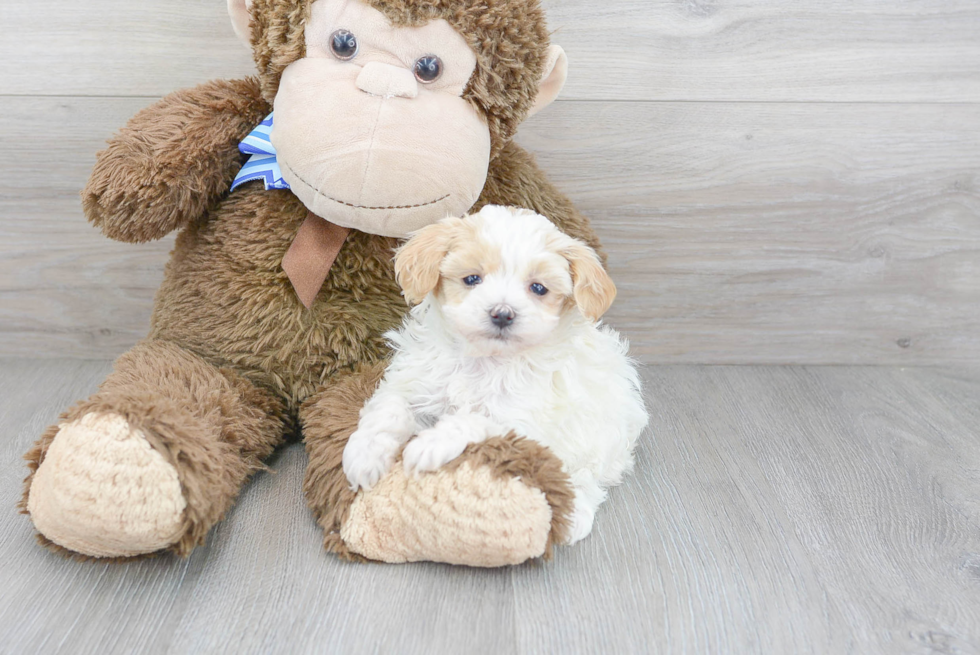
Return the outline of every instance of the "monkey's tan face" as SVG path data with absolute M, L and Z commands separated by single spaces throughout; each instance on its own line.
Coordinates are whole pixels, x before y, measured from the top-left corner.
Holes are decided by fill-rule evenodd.
M 443 19 L 418 28 L 394 27 L 383 14 L 357 0 L 316 0 L 306 30 L 307 56 L 286 67 L 274 105 L 275 117 L 271 140 L 277 151 L 283 175 L 295 193 L 311 211 L 340 225 L 387 236 L 402 236 L 445 217 L 465 214 L 478 198 L 486 181 L 491 146 L 489 130 L 483 117 L 462 95 L 476 65 L 476 57 L 463 38 Z

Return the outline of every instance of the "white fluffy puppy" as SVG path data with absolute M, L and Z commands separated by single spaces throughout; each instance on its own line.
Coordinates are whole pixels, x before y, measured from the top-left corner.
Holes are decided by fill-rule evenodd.
M 401 330 L 387 334 L 395 353 L 380 386 L 361 412 L 358 428 L 351 436 L 343 454 L 343 468 L 353 488 L 371 488 L 393 465 L 402 446 L 406 473 L 432 471 L 460 455 L 468 444 L 512 431 L 547 446 L 562 462 L 574 488 L 575 500 L 569 544 L 582 539 L 591 532 L 595 512 L 606 496 L 605 488 L 619 483 L 631 464 L 633 446 L 647 422 L 638 376 L 627 355 L 627 345 L 614 330 L 596 323 L 615 298 L 616 289 L 592 248 L 563 234 L 545 218 L 527 210 L 489 206 L 473 216 L 447 219 L 419 230 L 395 256 L 396 277 L 413 309 Z

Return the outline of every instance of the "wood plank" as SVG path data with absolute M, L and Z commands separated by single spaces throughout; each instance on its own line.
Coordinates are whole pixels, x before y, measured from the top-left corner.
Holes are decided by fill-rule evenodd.
M 980 107 L 974 105 L 931 105 L 692 103 L 565 103 L 549 116 L 534 120 L 523 132 L 522 140 L 598 228 L 610 253 L 611 269 L 622 293 L 608 318 L 630 336 L 636 349 L 646 360 L 721 363 L 913 363 L 979 361 L 980 343 Z
M 306 457 L 301 445 L 288 446 L 273 465 L 276 475 L 263 475 L 248 487 L 232 514 L 212 535 L 208 560 L 169 646 L 169 652 L 252 652 L 275 653 L 318 652 L 353 653 L 515 653 L 513 592 L 509 569 L 483 570 L 428 564 L 398 566 L 347 564 L 322 551 L 322 534 L 306 508 L 301 490 Z
M 636 352 L 649 362 L 753 363 L 918 363 L 980 361 L 980 109 L 977 105 L 765 104 L 737 103 L 569 103 L 563 103 L 525 125 L 520 138 L 557 182 L 594 221 L 611 254 L 612 270 L 622 293 L 608 318 L 631 337 Z M 146 99 L 1 98 L 0 111 L 13 118 L 4 136 L 6 157 L 0 167 L 0 327 L 0 353 L 19 355 L 113 357 L 145 334 L 150 308 L 171 241 L 137 246 L 108 242 L 82 220 L 77 198 L 99 147 Z
M 884 653 L 929 651 L 976 652 L 980 647 L 980 588 L 976 583 L 979 505 L 963 506 L 959 499 L 980 497 L 980 481 L 974 469 L 980 453 L 973 417 L 980 385 L 976 367 L 957 377 L 956 395 L 972 398 L 972 412 L 935 402 L 952 385 L 931 372 L 877 368 L 649 367 L 645 376 L 652 422 L 632 479 L 613 492 L 608 506 L 597 516 L 597 532 L 578 549 L 561 550 L 543 585 L 538 573 L 519 569 L 516 594 L 522 652 L 703 652 Z M 606 616 L 630 616 L 625 625 Z
M 0 352 L 11 356 L 64 355 L 85 358 L 116 357 L 147 333 L 154 292 L 161 282 L 163 266 L 173 242 L 172 236 L 152 244 L 136 245 L 113 242 L 84 221 L 78 196 L 106 139 L 152 99 L 4 98 L 0 102 L 13 127 L 1 137 L 7 157 L 0 166 L 0 214 L 3 218 L 0 233 L 0 336 L 5 343 Z
M 864 100 L 899 102 L 980 101 L 980 7 L 972 0 L 908 0 L 896 4 L 873 0 L 825 0 L 818 5 L 779 0 L 762 3 L 739 0 L 546 0 L 550 27 L 571 58 L 571 77 L 563 97 L 573 100 L 726 100 L 831 101 Z M 0 20 L 9 28 L 0 42 L 0 59 L 19 63 L 0 69 L 0 92 L 9 94 L 157 96 L 216 77 L 238 77 L 254 70 L 246 49 L 234 38 L 222 0 L 171 0 L 165 4 L 104 0 L 82 3 L 59 0 L 5 0 L 0 6 Z
M 840 653 L 856 640 L 845 613 L 830 601 L 805 549 L 793 533 L 777 497 L 757 462 L 731 445 L 757 442 L 760 433 L 738 416 L 741 403 L 772 390 L 754 380 L 758 370 L 748 368 L 740 387 L 719 389 L 718 380 L 726 381 L 738 371 L 683 367 L 651 367 L 645 370 L 646 398 L 652 421 L 638 448 L 634 472 L 623 486 L 611 491 L 609 501 L 598 511 L 595 533 L 576 548 L 560 550 L 554 566 L 541 571 L 517 569 L 515 584 L 522 652 L 547 653 L 579 652 L 606 653 Z M 862 654 L 876 652 L 866 640 L 859 640 Z M 785 408 L 789 414 L 800 410 L 801 398 Z M 609 619 L 613 616 L 629 617 L 626 622 Z
M 748 0 L 544 0 L 555 41 L 568 50 L 571 75 L 563 97 L 568 99 L 621 100 L 947 102 L 980 100 L 980 6 L 971 0 L 912 0 L 893 4 L 876 0 L 822 0 L 818 3 L 802 3 L 791 0 L 752 1 Z
M 980 457 L 980 439 L 967 411 L 942 407 L 932 400 L 947 383 L 919 371 L 824 368 L 803 370 L 774 368 L 759 376 L 750 372 L 727 376 L 723 387 L 740 390 L 748 383 L 766 392 L 742 397 L 739 421 L 755 427 L 758 435 L 741 456 L 758 461 L 792 525 L 791 532 L 802 542 L 831 602 L 841 609 L 855 631 L 857 645 L 871 639 L 882 652 L 980 652 L 980 592 L 975 571 L 980 519 L 980 505 L 961 503 L 961 498 L 980 498 L 980 480 L 975 471 Z M 975 369 L 969 375 L 974 400 L 980 390 Z
M 165 3 L 118 0 L 92 0 L 82 3 L 65 0 L 5 0 L 0 5 L 0 21 L 7 27 L 0 43 L 0 59 L 18 64 L 0 68 L 0 93 L 17 95 L 158 96 L 217 77 L 241 77 L 252 73 L 255 68 L 248 50 L 234 35 L 224 0 L 170 0 Z
M 259 474 L 205 545 L 185 561 L 167 557 L 121 565 L 72 562 L 38 549 L 25 516 L 0 512 L 0 641 L 10 652 L 263 652 L 538 653 L 559 652 L 767 652 L 822 653 L 975 652 L 980 650 L 980 502 L 978 421 L 980 369 L 900 369 L 884 367 L 719 367 L 663 366 L 643 371 L 652 426 L 640 443 L 635 471 L 600 510 L 594 534 L 576 547 L 559 549 L 553 562 L 489 571 L 433 565 L 351 565 L 325 554 L 300 490 L 306 458 L 300 445 L 289 445 L 269 462 L 272 472 Z M 18 497 L 24 469 L 19 456 L 64 406 L 92 391 L 108 370 L 106 361 L 0 360 L 0 455 L 0 496 L 8 506 Z

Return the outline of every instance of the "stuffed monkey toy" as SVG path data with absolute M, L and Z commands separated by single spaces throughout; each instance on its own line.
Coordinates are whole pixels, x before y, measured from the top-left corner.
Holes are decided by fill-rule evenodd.
M 82 198 L 86 217 L 110 238 L 138 244 L 180 231 L 154 306 L 149 336 L 119 358 L 97 393 L 65 412 L 27 454 L 30 471 L 21 504 L 47 547 L 86 558 L 127 558 L 169 551 L 185 557 L 224 515 L 249 477 L 278 446 L 293 435 L 304 438 L 309 460 L 303 490 L 329 550 L 343 557 L 397 562 L 425 560 L 494 567 L 545 555 L 564 539 L 573 493 L 559 461 L 545 448 L 511 433 L 480 443 L 436 473 L 408 478 L 397 465 L 370 492 L 351 492 L 341 466 L 342 451 L 382 373 L 387 353 L 383 333 L 399 324 L 407 308 L 393 274 L 392 254 L 401 237 L 449 215 L 461 215 L 487 204 L 518 205 L 547 216 L 568 234 L 599 248 L 588 222 L 547 180 L 512 138 L 522 120 L 548 105 L 562 88 L 568 66 L 561 48 L 549 44 L 543 13 L 535 0 L 228 0 L 234 28 L 251 45 L 258 71 L 256 78 L 213 82 L 172 94 L 137 114 L 102 150 Z

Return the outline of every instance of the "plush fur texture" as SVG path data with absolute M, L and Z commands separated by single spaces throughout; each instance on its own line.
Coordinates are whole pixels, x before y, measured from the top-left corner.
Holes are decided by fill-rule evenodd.
M 345 544 L 339 532 L 346 522 L 355 496 L 342 472 L 341 459 L 347 440 L 356 427 L 361 406 L 374 390 L 383 374 L 384 363 L 358 367 L 353 373 L 340 376 L 307 401 L 300 410 L 300 414 L 309 461 L 304 481 L 304 492 L 314 516 L 324 531 L 324 544 L 327 549 L 347 559 L 360 559 Z
M 100 155 L 82 200 L 87 217 L 111 238 L 138 242 L 158 238 L 175 229 L 181 229 L 157 296 L 148 339 L 121 357 L 100 391 L 64 414 L 27 455 L 29 470 L 21 506 L 27 512 L 33 476 L 62 427 L 90 413 L 119 415 L 175 468 L 186 503 L 180 534 L 167 550 L 185 556 L 224 514 L 249 476 L 284 438 L 301 428 L 311 457 L 304 487 L 312 511 L 325 530 L 326 548 L 354 557 L 339 535 L 354 499 L 340 465 L 342 449 L 356 422 L 356 412 L 373 391 L 377 367 L 390 354 L 383 333 L 397 327 L 407 309 L 393 272 L 394 239 L 353 230 L 310 310 L 301 305 L 280 265 L 308 210 L 289 191 L 266 191 L 253 182 L 229 194 L 230 183 L 243 160 L 237 145 L 269 112 L 283 68 L 304 54 L 303 31 L 309 0 L 254 0 L 252 35 L 259 78 L 209 84 L 174 93 L 136 115 Z M 531 104 L 548 41 L 536 0 L 417 2 L 372 0 L 371 4 L 405 24 L 439 16 L 461 29 L 478 54 L 478 69 L 466 93 L 489 117 L 496 152 L 478 206 L 507 203 L 547 214 L 564 232 L 599 246 L 587 220 L 544 178 L 529 155 L 508 140 Z M 487 452 L 473 449 L 467 469 L 446 469 L 461 494 L 479 494 L 478 471 L 488 471 L 544 492 L 552 511 L 550 542 L 561 535 L 571 510 L 569 481 L 556 458 L 543 448 L 511 437 Z M 466 524 L 448 516 L 442 528 L 420 517 L 413 530 L 447 530 L 458 539 L 467 539 Z M 439 560 L 438 548 L 419 556 Z M 42 535 L 41 543 L 59 549 Z
M 444 19 L 464 37 L 477 56 L 477 68 L 463 95 L 485 113 L 492 140 L 492 157 L 496 156 L 512 138 L 534 104 L 536 87 L 546 67 L 549 38 L 543 13 L 537 1 L 525 0 L 496 0 L 490 5 L 472 0 L 366 0 L 368 4 L 384 14 L 397 26 L 417 26 L 436 19 Z M 271 103 L 277 92 L 282 73 L 288 65 L 302 57 L 306 49 L 303 33 L 312 3 L 308 0 L 254 0 L 251 7 L 253 49 L 260 76 L 263 97 Z
M 121 416 L 131 428 L 139 430 L 176 470 L 186 502 L 182 529 L 169 549 L 183 556 L 203 542 L 209 529 L 229 508 L 241 486 L 283 440 L 286 430 L 285 404 L 279 396 L 256 386 L 231 369 L 217 367 L 173 343 L 146 340 L 118 359 L 113 371 L 96 394 L 63 414 L 58 425 L 50 427 L 27 455 L 30 470 L 20 508 L 27 511 L 33 477 L 62 426 L 93 414 L 109 414 Z
M 380 507 L 400 517 L 397 526 L 389 520 L 381 524 L 371 524 L 370 517 L 351 521 L 351 508 L 358 496 L 351 488 L 342 470 L 342 455 L 348 439 L 357 426 L 361 406 L 374 391 L 384 372 L 384 363 L 359 368 L 355 372 L 340 377 L 331 385 L 305 403 L 300 412 L 309 460 L 304 486 L 308 501 L 316 519 L 323 529 L 325 548 L 347 559 L 358 561 L 366 559 L 361 552 L 347 544 L 342 534 L 359 534 L 363 542 L 374 541 L 370 554 L 376 559 L 394 562 L 433 558 L 433 550 L 405 549 L 408 544 L 419 539 L 418 526 L 430 521 L 431 507 L 419 507 L 417 490 L 403 482 L 394 482 L 393 487 L 361 495 L 361 505 L 373 508 L 368 514 L 384 514 Z M 463 506 L 466 497 L 479 498 L 487 492 L 483 485 L 468 485 L 473 471 L 487 470 L 493 478 L 504 481 L 520 480 L 524 486 L 541 491 L 550 507 L 550 529 L 541 550 L 523 553 L 521 560 L 541 556 L 550 557 L 553 544 L 561 543 L 567 533 L 573 495 L 568 479 L 557 459 L 538 444 L 508 435 L 476 445 L 462 457 L 445 468 L 444 473 L 452 477 L 463 462 L 468 463 L 468 470 L 454 480 L 454 491 Z M 442 516 L 440 537 L 449 542 L 460 539 L 473 544 L 473 534 L 467 532 L 477 516 Z M 458 556 L 455 562 L 479 567 L 497 556 L 491 548 L 469 547 L 465 560 Z M 521 499 L 505 494 L 498 497 L 504 508 L 496 515 L 512 515 L 522 509 Z M 387 536 L 372 539 L 366 536 L 380 531 Z M 443 498 L 454 503 L 456 499 Z
M 238 150 L 239 140 L 269 113 L 269 105 L 259 96 L 257 81 L 251 79 L 236 81 L 214 81 L 192 89 L 175 92 L 138 113 L 108 144 L 108 148 L 99 155 L 99 161 L 82 195 L 83 208 L 89 220 L 111 238 L 121 241 L 139 243 L 157 239 L 202 217 L 227 190 L 241 166 L 241 156 Z M 137 210 L 141 217 L 134 221 Z
M 637 373 L 627 357 L 627 346 L 612 329 L 594 323 L 609 305 L 616 291 L 592 251 L 557 230 L 546 218 L 524 210 L 490 206 L 473 216 L 448 219 L 419 231 L 396 255 L 397 277 L 412 297 L 427 294 L 399 331 L 388 334 L 396 353 L 376 393 L 367 404 L 343 454 L 343 467 L 353 488 L 372 488 L 391 468 L 400 449 L 406 473 L 432 472 L 458 457 L 468 445 L 513 430 L 545 446 L 561 459 L 575 487 L 575 509 L 570 537 L 574 541 L 587 535 L 606 488 L 619 483 L 632 462 L 632 449 L 647 420 Z

